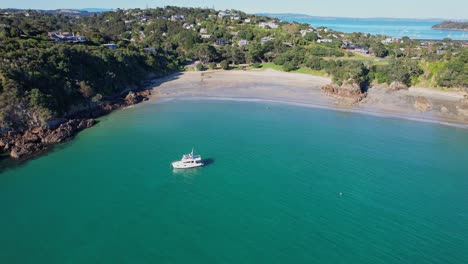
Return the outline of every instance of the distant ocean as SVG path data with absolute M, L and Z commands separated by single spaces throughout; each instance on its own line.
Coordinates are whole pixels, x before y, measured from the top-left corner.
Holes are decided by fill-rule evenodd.
M 444 30 L 433 30 L 431 27 L 444 21 L 443 20 L 433 19 L 428 20 L 418 19 L 403 19 L 381 18 L 348 18 L 314 17 L 305 15 L 287 14 L 260 14 L 264 15 L 281 19 L 281 20 L 290 22 L 294 21 L 302 23 L 307 23 L 315 27 L 326 27 L 338 31 L 349 33 L 358 32 L 369 33 L 374 35 L 379 34 L 399 38 L 406 36 L 415 39 L 432 39 L 441 40 L 445 38 L 450 38 L 454 40 L 468 40 L 468 32 L 464 31 Z

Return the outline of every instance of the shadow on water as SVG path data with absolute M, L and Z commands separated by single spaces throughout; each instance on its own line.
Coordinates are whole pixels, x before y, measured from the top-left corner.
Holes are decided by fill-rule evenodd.
M 208 159 L 203 159 L 202 161 L 204 164 L 204 166 L 209 166 L 213 164 L 214 164 L 215 160 L 212 158 L 206 158 Z

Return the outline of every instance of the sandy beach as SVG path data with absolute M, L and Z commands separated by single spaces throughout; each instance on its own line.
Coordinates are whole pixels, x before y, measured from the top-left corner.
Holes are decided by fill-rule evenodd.
M 455 126 L 468 128 L 468 103 L 464 97 L 466 93 L 460 92 L 451 92 L 422 88 L 411 88 L 407 90 L 391 91 L 385 87 L 373 87 L 369 89 L 367 97 L 359 103 L 351 104 L 340 98 L 327 95 L 321 90 L 322 86 L 331 83 L 331 78 L 314 76 L 305 74 L 281 72 L 269 69 L 268 70 L 184 72 L 153 81 L 153 99 L 201 99 L 224 100 L 261 101 L 292 104 L 307 107 L 315 107 L 342 111 L 362 113 L 380 116 L 400 118 Z

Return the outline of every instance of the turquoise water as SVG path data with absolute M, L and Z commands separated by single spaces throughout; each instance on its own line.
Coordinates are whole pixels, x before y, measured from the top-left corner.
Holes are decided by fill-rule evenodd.
M 369 33 L 375 35 L 384 35 L 399 38 L 406 36 L 415 39 L 428 39 L 441 40 L 445 38 L 450 38 L 454 40 L 468 40 L 468 31 L 442 30 L 433 30 L 431 27 L 444 21 L 442 20 L 430 20 L 404 19 L 393 19 L 377 18 L 373 19 L 347 18 L 332 18 L 314 17 L 295 15 L 275 15 L 282 20 L 291 22 L 293 21 L 310 24 L 315 27 L 326 27 L 338 31 L 348 33 L 358 32 Z
M 211 101 L 169 101 L 147 103 L 115 113 L 105 118 L 95 127 L 82 132 L 76 139 L 41 157 L 15 168 L 4 170 L 0 175 L 0 263 L 374 263 L 468 263 L 468 130 L 401 120 L 275 104 Z M 193 147 L 210 164 L 201 168 L 184 171 L 173 171 L 168 164 Z

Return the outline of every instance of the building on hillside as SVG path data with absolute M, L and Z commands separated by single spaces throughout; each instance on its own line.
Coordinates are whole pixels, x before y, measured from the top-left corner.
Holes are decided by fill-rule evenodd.
M 153 47 L 150 47 L 142 49 L 146 52 L 154 54 L 155 52 L 156 54 L 156 49 Z
M 201 28 L 200 30 L 200 34 L 207 34 L 208 33 L 208 29 L 206 28 Z
M 400 43 L 401 40 L 398 38 L 386 38 L 386 39 L 381 41 L 381 43 L 386 45 L 394 43 Z
M 228 43 L 227 42 L 224 38 L 218 38 L 220 39 L 216 39 L 215 44 L 215 45 L 220 46 L 224 46 Z
M 278 24 L 274 23 L 276 22 L 271 21 L 269 22 L 260 22 L 258 25 L 258 27 L 263 28 L 267 28 L 276 29 L 278 28 Z
M 183 15 L 172 15 L 170 19 L 172 21 L 183 21 L 185 20 L 185 16 Z
M 196 26 L 194 24 L 186 23 L 184 23 L 183 26 L 183 28 L 188 30 L 191 29 L 192 29 Z
M 242 39 L 238 41 L 238 46 L 245 46 L 249 44 L 250 42 L 249 41 L 245 39 Z
M 309 28 L 311 29 L 306 29 L 300 30 L 300 33 L 302 37 L 306 37 L 304 36 L 308 33 L 310 33 L 314 32 L 313 29 Z
M 268 37 L 264 37 L 262 38 L 261 39 L 261 43 L 262 45 L 269 41 L 271 41 L 275 39 L 276 38 Z
M 235 13 L 236 14 L 232 14 L 230 18 L 232 19 L 230 20 L 240 20 L 240 18 L 241 18 L 239 14 Z
M 108 44 L 103 44 L 104 47 L 110 49 L 114 50 L 117 49 L 117 45 L 112 43 Z
M 211 38 L 211 35 L 207 34 L 202 34 L 201 37 L 203 39 L 207 39 Z
M 366 55 L 367 54 L 369 54 L 369 48 L 367 47 L 361 47 L 360 45 L 347 41 L 343 41 L 341 47 L 343 49 L 347 51 L 354 52 Z
M 333 41 L 334 40 L 330 39 L 324 38 L 326 39 L 319 39 L 318 38 L 317 43 L 332 43 Z
M 220 18 L 229 17 L 230 15 L 230 11 L 228 10 L 224 10 L 226 11 L 221 11 L 218 13 L 218 17 Z
M 87 42 L 86 41 L 88 40 L 83 36 L 73 34 L 75 33 L 65 32 L 48 32 L 48 34 L 49 38 L 55 42 L 77 43 Z

